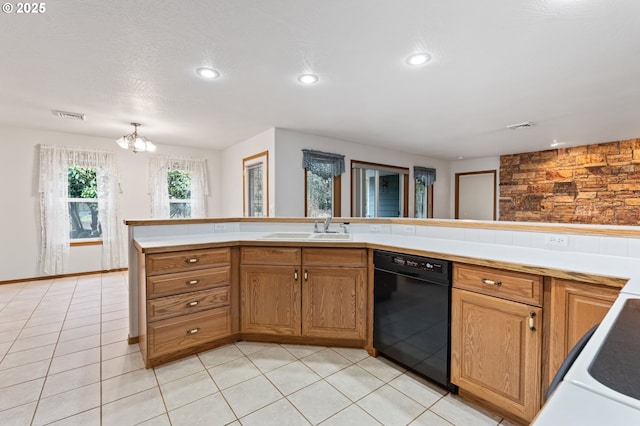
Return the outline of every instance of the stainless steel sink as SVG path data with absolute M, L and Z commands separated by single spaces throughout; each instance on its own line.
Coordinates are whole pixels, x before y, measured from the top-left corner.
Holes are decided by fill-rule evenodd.
M 257 239 L 262 240 L 289 241 L 348 241 L 352 239 L 351 234 L 335 233 L 323 233 L 301 232 L 275 232 L 259 238 Z

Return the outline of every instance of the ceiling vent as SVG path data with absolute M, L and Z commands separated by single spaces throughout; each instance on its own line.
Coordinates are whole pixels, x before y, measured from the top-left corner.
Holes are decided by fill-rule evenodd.
M 86 119 L 86 115 L 81 113 L 68 112 L 57 110 L 52 110 L 52 113 L 60 118 L 78 120 L 85 121 Z
M 528 128 L 532 127 L 533 124 L 530 122 L 523 122 L 521 123 L 513 124 L 506 126 L 507 129 L 514 130 L 522 128 Z

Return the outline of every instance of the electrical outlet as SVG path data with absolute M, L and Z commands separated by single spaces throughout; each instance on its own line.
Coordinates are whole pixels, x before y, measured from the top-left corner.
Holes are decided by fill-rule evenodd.
M 227 224 L 223 223 L 217 223 L 215 224 L 214 225 L 214 231 L 226 231 L 227 227 Z
M 415 225 L 405 225 L 403 228 L 403 232 L 407 234 L 415 234 Z
M 568 244 L 568 237 L 567 235 L 557 234 L 545 234 L 545 245 L 566 247 Z
M 381 232 L 382 228 L 380 224 L 370 224 L 369 229 L 369 231 L 373 233 L 374 232 Z

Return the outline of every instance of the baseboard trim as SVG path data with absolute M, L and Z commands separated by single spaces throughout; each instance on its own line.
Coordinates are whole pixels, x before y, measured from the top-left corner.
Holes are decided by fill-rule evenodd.
M 0 281 L 0 285 L 7 284 L 21 283 L 22 282 L 37 281 L 54 279 L 63 278 L 74 277 L 78 276 L 100 274 L 105 273 L 127 271 L 129 268 L 118 268 L 118 269 L 95 271 L 81 272 L 68 274 L 64 274 L 43 276 L 29 278 L 25 278 L 12 280 Z

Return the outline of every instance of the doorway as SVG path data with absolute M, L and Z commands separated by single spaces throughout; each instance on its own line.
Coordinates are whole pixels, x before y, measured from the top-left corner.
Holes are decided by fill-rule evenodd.
M 455 178 L 455 219 L 478 220 L 496 220 L 496 170 L 483 171 L 460 173 L 456 173 Z

